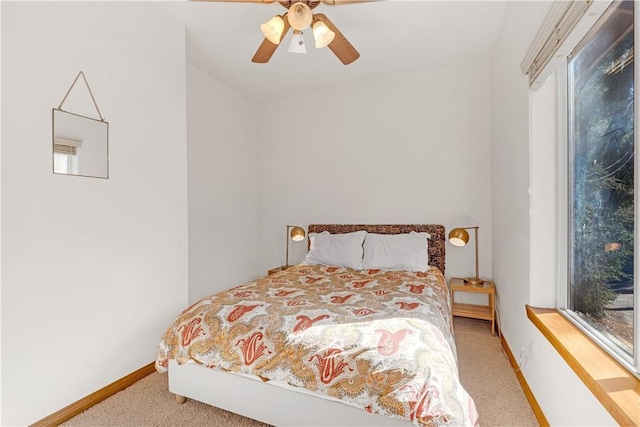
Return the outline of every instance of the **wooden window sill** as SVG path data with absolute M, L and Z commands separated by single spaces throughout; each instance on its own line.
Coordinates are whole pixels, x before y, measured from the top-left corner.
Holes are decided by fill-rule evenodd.
M 549 341 L 578 376 L 618 423 L 623 426 L 640 426 L 640 381 L 619 363 L 610 356 L 555 309 L 536 308 L 526 305 L 527 316 Z

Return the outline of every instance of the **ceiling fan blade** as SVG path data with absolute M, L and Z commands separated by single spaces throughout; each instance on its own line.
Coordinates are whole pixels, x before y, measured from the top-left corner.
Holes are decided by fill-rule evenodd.
M 273 3 L 278 0 L 190 0 L 188 1 L 205 2 L 231 2 L 250 3 Z
M 320 13 L 317 13 L 313 16 L 318 20 L 326 24 L 328 28 L 335 33 L 335 38 L 328 46 L 332 51 L 340 60 L 343 64 L 347 65 L 357 60 L 360 56 L 359 52 L 356 50 L 346 38 L 324 14 Z
M 265 37 L 263 41 L 252 58 L 252 62 L 257 63 L 267 63 L 275 52 L 279 45 L 274 44 Z M 280 44 L 290 28 L 287 17 L 285 15 L 284 19 L 284 26 L 280 40 Z

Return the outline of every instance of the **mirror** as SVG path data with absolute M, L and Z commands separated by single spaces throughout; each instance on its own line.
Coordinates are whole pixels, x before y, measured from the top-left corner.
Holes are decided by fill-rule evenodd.
M 106 122 L 53 108 L 53 173 L 60 174 L 73 175 L 108 179 L 108 122 Z

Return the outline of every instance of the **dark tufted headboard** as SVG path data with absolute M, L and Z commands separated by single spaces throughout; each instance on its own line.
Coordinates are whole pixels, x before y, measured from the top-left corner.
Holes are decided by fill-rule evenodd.
M 343 225 L 339 224 L 310 224 L 308 227 L 308 233 L 319 233 L 325 231 L 334 234 L 340 234 L 353 232 L 363 230 L 370 233 L 385 234 L 397 234 L 410 233 L 411 231 L 420 232 L 427 232 L 431 236 L 428 243 L 429 264 L 438 268 L 445 274 L 445 229 L 443 225 L 427 224 L 412 224 L 408 225 L 402 224 L 385 224 L 377 225 L 347 224 Z

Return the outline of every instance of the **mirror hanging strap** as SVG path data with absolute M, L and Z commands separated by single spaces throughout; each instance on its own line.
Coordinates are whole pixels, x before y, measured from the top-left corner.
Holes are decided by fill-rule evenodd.
M 99 117 L 100 117 L 100 121 L 104 122 L 104 119 L 101 114 L 94 97 L 87 80 L 83 72 L 84 71 L 80 71 L 74 80 L 60 104 L 58 108 L 59 109 L 64 111 L 62 107 L 65 101 L 76 83 L 81 76 L 85 83 L 97 112 Z

